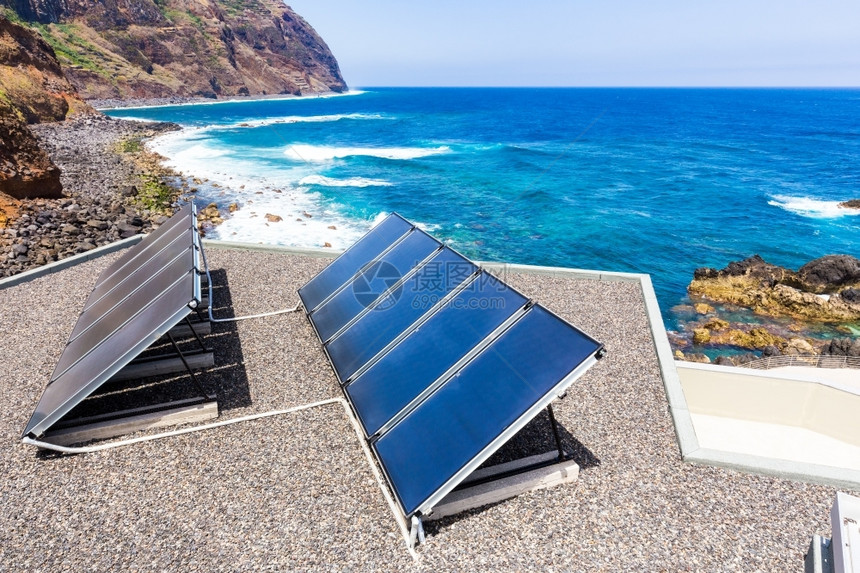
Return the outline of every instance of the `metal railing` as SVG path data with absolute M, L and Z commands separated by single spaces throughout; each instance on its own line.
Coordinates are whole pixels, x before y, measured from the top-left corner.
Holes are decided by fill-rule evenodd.
M 781 355 L 761 358 L 747 363 L 739 364 L 743 367 L 764 370 L 781 367 L 795 366 L 825 368 L 851 368 L 860 369 L 860 357 L 839 356 L 825 355 Z

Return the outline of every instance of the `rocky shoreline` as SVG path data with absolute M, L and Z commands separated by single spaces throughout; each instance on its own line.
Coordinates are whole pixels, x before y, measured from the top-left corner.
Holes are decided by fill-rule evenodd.
M 57 199 L 34 199 L 18 201 L 6 196 L 0 206 L 4 214 L 0 219 L 0 277 L 7 277 L 136 234 L 149 232 L 165 220 L 180 191 L 169 185 L 173 173 L 160 166 L 157 156 L 142 147 L 141 140 L 176 129 L 175 124 L 125 121 L 94 114 L 69 119 L 65 121 L 30 126 L 45 151 L 60 169 L 64 197 Z
M 683 333 L 670 333 L 677 359 L 708 363 L 712 360 L 705 352 L 722 353 L 714 360 L 720 364 L 742 364 L 760 357 L 783 355 L 823 355 L 860 357 L 860 338 L 839 336 L 828 339 L 820 337 L 822 327 L 857 335 L 848 325 L 860 325 L 860 261 L 851 255 L 828 255 L 809 262 L 796 271 L 768 263 L 759 256 L 755 255 L 742 261 L 731 262 L 724 269 L 701 268 L 696 270 L 688 291 L 696 317 L 686 322 Z M 748 315 L 746 320 L 738 319 L 745 311 Z M 817 329 L 819 336 L 810 336 Z M 765 322 L 757 317 L 769 317 Z
M 248 95 L 240 95 L 213 97 L 191 96 L 178 96 L 143 98 L 109 99 L 91 99 L 86 102 L 97 110 L 104 110 L 141 107 L 179 105 L 222 102 L 220 103 L 278 99 L 289 99 L 315 97 L 324 97 L 343 94 L 349 92 L 340 92 L 328 91 L 318 93 L 313 96 L 307 95 L 298 96 L 290 94 Z

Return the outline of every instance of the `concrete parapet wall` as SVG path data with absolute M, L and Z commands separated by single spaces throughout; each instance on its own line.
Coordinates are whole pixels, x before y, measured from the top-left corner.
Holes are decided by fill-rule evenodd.
M 690 412 L 765 423 L 799 427 L 823 434 L 856 446 L 860 445 L 860 393 L 851 389 L 835 387 L 825 383 L 782 376 L 742 368 L 699 365 L 679 365 L 678 370 L 682 386 Z

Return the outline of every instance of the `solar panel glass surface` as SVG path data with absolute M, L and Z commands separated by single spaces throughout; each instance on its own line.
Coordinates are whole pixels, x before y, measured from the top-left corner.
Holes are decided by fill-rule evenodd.
M 169 219 L 151 233 L 145 236 L 140 242 L 123 252 L 116 261 L 101 273 L 85 307 L 109 290 L 116 284 L 121 281 L 142 264 L 141 260 L 151 257 L 178 236 L 196 229 L 192 229 L 192 204 L 187 204 L 182 207 Z
M 534 306 L 528 313 L 375 443 L 374 448 L 406 514 L 411 515 L 465 466 L 482 455 L 489 456 L 488 447 L 505 430 L 514 425 L 539 401 L 550 393 L 581 364 L 600 349 L 600 344 L 539 306 Z
M 375 433 L 483 340 L 526 304 L 527 299 L 490 275 L 482 274 L 479 278 L 420 326 L 420 330 L 410 335 L 345 388 L 368 437 Z
M 197 272 L 197 238 L 193 208 L 188 205 L 139 243 L 131 247 L 101 275 L 88 301 L 90 305 L 83 311 L 23 434 L 42 435 L 47 429 L 191 311 L 190 304 L 199 302 L 199 276 Z
M 363 316 L 327 345 L 329 356 L 341 381 L 345 381 L 367 362 L 405 331 L 447 294 L 452 291 L 478 270 L 474 264 L 446 247 L 424 264 L 418 272 L 403 284 L 398 296 L 391 299 L 391 304 L 380 305 Z
M 440 247 L 440 243 L 425 233 L 417 230 L 411 233 L 380 259 L 359 274 L 349 285 L 311 313 L 310 317 L 321 340 L 325 342 L 362 312 L 378 304 L 388 304 L 398 296 L 402 287 L 396 289 L 388 296 L 383 296 L 390 288 L 395 286 L 399 280 Z
M 411 229 L 412 225 L 397 214 L 392 213 L 336 259 L 305 285 L 299 289 L 299 295 L 305 308 L 309 312 L 313 311 L 318 305 L 353 277 L 369 262 L 375 259 L 391 245 Z

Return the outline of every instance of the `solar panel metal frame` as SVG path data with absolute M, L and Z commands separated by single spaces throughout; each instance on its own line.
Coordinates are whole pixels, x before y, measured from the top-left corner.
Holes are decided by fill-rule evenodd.
M 185 232 L 191 233 L 191 240 L 187 248 L 193 250 L 190 268 L 180 275 L 139 310 L 135 312 L 85 352 L 60 373 L 55 372 L 46 386 L 34 411 L 23 432 L 22 437 L 39 437 L 84 399 L 128 364 L 135 357 L 166 333 L 196 308 L 202 301 L 202 288 L 200 283 L 202 246 L 196 226 L 196 209 L 190 204 L 182 208 L 169 220 L 139 243 L 132 247 L 101 274 L 90 296 L 92 299 L 101 282 L 125 274 L 125 279 L 133 274 L 135 267 L 132 263 L 157 245 L 159 239 L 177 226 L 185 225 Z M 51 385 L 91 354 L 105 345 L 127 325 L 140 316 L 163 296 L 179 285 L 184 280 L 190 280 L 188 302 L 168 315 L 153 329 L 141 338 L 139 342 L 121 354 L 103 370 L 90 377 L 89 381 L 79 386 L 75 391 L 67 392 L 57 406 L 37 419 L 40 405 Z M 103 314 L 96 322 L 116 308 L 123 301 L 119 301 Z M 78 320 L 85 316 L 90 305 L 85 307 Z M 150 252 L 148 257 L 141 260 L 147 261 L 158 254 Z M 165 263 L 164 268 L 176 260 L 181 254 Z M 141 289 L 132 288 L 127 298 Z M 68 348 L 68 344 L 76 340 L 77 336 L 72 336 L 64 351 Z M 122 284 L 121 279 L 110 291 Z M 96 302 L 104 297 L 105 293 L 98 296 Z
M 568 388 L 600 359 L 605 352 L 604 346 L 545 307 L 537 304 L 503 281 L 498 279 L 500 284 L 522 296 L 527 302 L 515 311 L 483 339 L 468 350 L 462 357 L 422 391 L 374 433 L 370 436 L 348 393 L 349 384 L 365 372 L 434 316 L 444 307 L 445 302 L 439 301 L 361 367 L 347 381 L 342 381 L 327 349 L 327 343 L 343 333 L 366 313 L 368 308 L 326 341 L 320 339 L 325 354 L 351 409 L 370 444 L 401 510 L 408 519 L 417 514 L 426 514 L 449 493 L 554 400 L 564 394 Z M 584 359 L 516 419 L 412 511 L 407 511 L 376 447 L 376 442 L 438 391 L 460 371 L 466 367 L 497 341 L 536 306 L 545 311 L 595 344 L 594 351 Z M 345 283 L 336 289 L 331 296 L 347 287 L 365 270 L 378 261 L 398 243 L 396 241 L 371 261 L 364 265 Z M 399 282 L 377 298 L 371 307 L 378 304 L 392 291 L 406 281 L 403 276 Z M 410 272 L 410 277 L 415 275 L 425 263 L 440 251 L 435 251 L 426 259 L 416 264 Z M 454 289 L 443 298 L 448 302 L 463 290 Z M 306 314 L 316 334 L 312 311 L 306 310 Z M 472 282 L 485 270 L 481 269 L 475 276 L 463 281 L 463 285 Z M 467 261 L 472 262 L 455 250 L 450 249 Z M 424 232 L 414 226 L 412 232 Z

